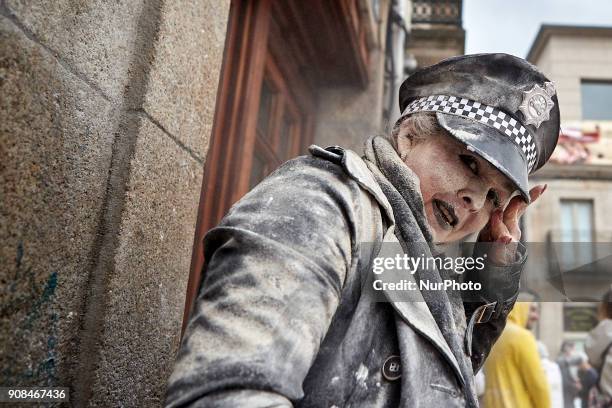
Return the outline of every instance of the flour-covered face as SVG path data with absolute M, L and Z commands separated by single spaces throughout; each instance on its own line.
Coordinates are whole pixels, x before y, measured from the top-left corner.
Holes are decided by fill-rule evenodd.
M 471 234 L 478 232 L 487 224 L 494 210 L 506 207 L 515 190 L 510 180 L 489 163 L 443 130 L 416 143 L 411 141 L 400 133 L 398 140 L 398 150 L 404 162 L 409 166 L 419 179 L 427 219 L 433 234 L 434 241 L 440 243 L 448 243 L 460 240 Z

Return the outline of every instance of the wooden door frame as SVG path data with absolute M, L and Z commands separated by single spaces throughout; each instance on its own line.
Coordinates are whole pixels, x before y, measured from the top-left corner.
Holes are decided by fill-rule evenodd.
M 281 75 L 295 79 L 300 73 L 289 63 L 279 68 L 272 60 L 278 61 L 287 56 L 289 52 L 279 40 L 272 47 L 268 40 L 274 0 L 254 0 L 244 1 L 236 0 L 231 2 L 226 43 L 217 97 L 217 102 L 211 139 L 204 170 L 191 263 L 184 310 L 182 329 L 184 331 L 201 284 L 201 267 L 205 263 L 202 242 L 205 233 L 217 224 L 229 207 L 241 197 L 242 192 L 248 191 L 255 143 L 259 101 L 265 69 L 274 71 L 275 75 Z M 307 114 L 302 124 L 304 137 L 300 145 L 292 144 L 293 156 L 304 150 L 313 138 L 313 117 L 314 105 L 306 87 L 296 80 L 292 82 L 291 92 Z
M 293 141 L 292 151 L 294 155 L 305 151 L 313 136 L 316 105 L 313 89 L 319 86 L 348 85 L 362 87 L 367 83 L 367 68 L 368 55 L 363 28 L 360 24 L 356 0 L 310 0 L 306 2 L 299 0 L 231 0 L 225 47 L 212 132 L 203 177 L 182 326 L 184 332 L 201 284 L 201 267 L 205 262 L 202 241 L 206 232 L 217 224 L 227 210 L 248 188 L 255 144 L 259 101 L 265 69 L 277 70 L 292 85 L 287 89 L 304 114 L 301 132 L 304 136 L 299 145 Z
M 201 270 L 195 270 L 196 266 L 204 264 L 204 254 L 201 250 L 201 241 L 206 231 L 210 229 L 215 221 L 221 218 L 231 197 L 232 185 L 240 175 L 240 167 L 250 168 L 253 159 L 244 153 L 252 149 L 254 141 L 253 135 L 257 117 L 249 107 L 257 104 L 261 87 L 270 13 L 271 0 L 255 0 L 247 2 L 231 1 L 225 48 L 217 97 L 217 101 L 210 144 L 204 169 L 189 278 L 187 287 L 182 329 L 184 331 L 195 299 L 199 290 Z M 237 95 L 245 95 L 238 99 Z M 244 136 L 237 140 L 240 134 Z

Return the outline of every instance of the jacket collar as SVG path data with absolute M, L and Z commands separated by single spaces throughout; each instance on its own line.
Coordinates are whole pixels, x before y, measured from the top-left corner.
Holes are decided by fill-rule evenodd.
M 402 301 L 395 301 L 393 292 L 385 291 L 385 295 L 403 321 L 416 332 L 424 337 L 442 354 L 453 370 L 462 385 L 466 384 L 457 361 L 419 290 L 403 292 L 415 297 L 408 300 L 402 295 Z M 339 152 L 336 157 L 348 175 L 373 196 L 381 207 L 388 221 L 389 226 L 382 241 L 388 245 L 383 246 L 379 256 L 395 257 L 395 254 L 382 254 L 384 250 L 395 248 L 403 254 L 400 243 L 395 234 L 395 219 L 391 204 L 381 189 L 372 172 L 379 170 L 374 166 L 369 166 L 361 157 L 351 150 L 338 148 Z M 408 273 L 405 279 L 411 282 L 417 283 L 413 275 Z M 405 326 L 398 325 L 397 331 L 407 330 Z M 313 145 L 310 149 L 324 150 Z
M 419 290 L 404 291 L 414 298 L 407 301 L 402 295 L 402 301 L 394 301 L 393 292 L 385 291 L 385 295 L 396 311 L 407 324 L 418 333 L 428 339 L 445 358 L 451 366 L 462 384 L 466 384 L 458 362 L 445 339 Z M 371 172 L 378 170 L 373 166 L 368 166 L 357 154 L 350 150 L 345 150 L 342 160 L 342 164 L 348 174 L 360 184 L 364 189 L 372 194 L 384 211 L 390 223 L 383 240 L 387 245 L 383 245 L 383 251 L 388 248 L 403 252 L 400 244 L 395 234 L 395 220 L 391 205 Z M 407 273 L 405 279 L 417 285 L 414 275 Z M 387 254 L 392 258 L 396 254 Z M 382 253 L 378 256 L 388 256 Z M 397 330 L 402 330 L 401 325 Z

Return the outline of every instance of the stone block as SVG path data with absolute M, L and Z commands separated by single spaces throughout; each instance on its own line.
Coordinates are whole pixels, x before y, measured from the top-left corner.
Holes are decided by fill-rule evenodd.
M 200 157 L 205 158 L 215 110 L 215 102 L 224 48 L 229 9 L 229 0 L 206 0 L 195 2 L 182 1 L 176 2 L 165 2 L 161 14 L 158 38 L 152 67 L 143 105 L 145 110 L 169 132 Z
M 142 119 L 126 194 L 126 200 L 120 227 L 119 242 L 114 261 L 114 272 L 110 275 L 105 318 L 97 372 L 92 391 L 92 404 L 102 406 L 160 406 L 165 395 L 165 385 L 172 368 L 178 346 L 193 244 L 203 169 L 203 165 L 147 119 Z
M 0 365 L 2 385 L 60 385 L 69 383 L 67 376 L 74 364 L 79 334 L 79 316 L 82 310 L 88 276 L 92 266 L 92 254 L 95 250 L 99 222 L 103 208 L 111 156 L 116 112 L 111 103 L 69 71 L 41 45 L 31 39 L 12 21 L 0 16 L 0 154 L 0 243 Z
M 147 16 L 143 9 L 143 0 L 108 1 L 100 0 L 88 1 L 84 0 L 40 0 L 34 1 L 8 0 L 4 3 L 10 12 L 34 37 L 64 60 L 71 67 L 93 82 L 111 99 L 120 99 L 128 82 L 128 72 L 139 33 L 143 28 Z

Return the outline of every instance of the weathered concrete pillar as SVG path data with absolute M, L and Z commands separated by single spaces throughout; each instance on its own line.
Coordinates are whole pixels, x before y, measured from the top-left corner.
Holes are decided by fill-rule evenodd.
M 160 405 L 178 344 L 203 169 L 212 123 L 230 0 L 189 2 L 137 1 L 48 1 L 26 2 L 7 0 L 0 4 L 0 198 L 0 377 L 2 385 L 70 386 L 73 406 L 143 406 Z

